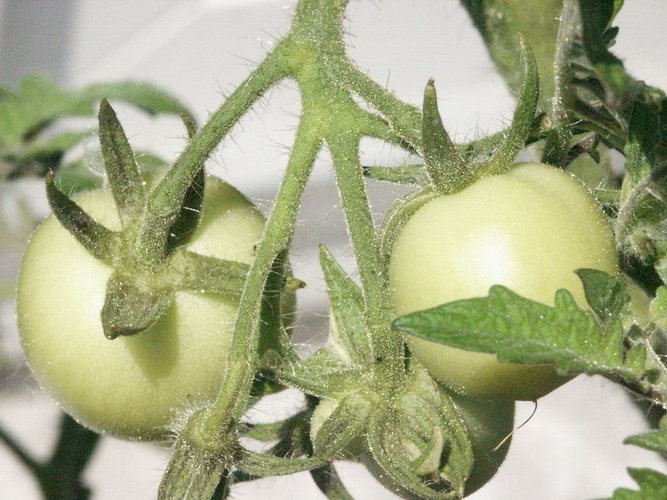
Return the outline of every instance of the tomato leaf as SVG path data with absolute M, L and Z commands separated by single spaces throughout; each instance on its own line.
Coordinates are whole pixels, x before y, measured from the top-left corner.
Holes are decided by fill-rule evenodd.
M 194 123 L 192 116 L 184 105 L 175 98 L 151 85 L 143 83 L 131 82 L 92 85 L 79 91 L 64 90 L 42 77 L 33 75 L 25 78 L 17 91 L 0 88 L 0 157 L 1 161 L 0 178 L 14 178 L 29 174 L 44 175 L 49 169 L 56 170 L 66 152 L 87 136 L 89 132 L 66 132 L 51 136 L 51 127 L 58 119 L 71 116 L 93 116 L 95 112 L 93 104 L 97 101 L 106 98 L 121 100 L 137 106 L 150 114 L 165 113 L 178 113 L 188 116 L 189 122 Z
M 502 286 L 496 285 L 490 288 L 488 297 L 461 300 L 404 316 L 395 320 L 394 327 L 399 331 L 437 342 L 468 350 L 497 353 L 499 361 L 529 364 L 540 364 L 553 363 L 558 371 L 564 374 L 586 373 L 603 375 L 613 379 L 633 383 L 639 381 L 644 374 L 643 367 L 638 365 L 642 358 L 641 346 L 626 359 L 623 347 L 623 333 L 619 321 L 611 321 L 608 328 L 602 330 L 592 314 L 581 309 L 567 290 L 559 290 L 556 294 L 554 308 L 522 297 Z
M 67 414 L 63 413 L 60 418 L 60 431 L 58 440 L 52 455 L 47 463 L 43 463 L 37 476 L 46 498 L 87 498 L 91 494 L 90 489 L 82 484 L 84 470 L 95 450 L 100 438 L 99 434 L 84 427 Z
M 320 261 L 326 281 L 332 317 L 335 327 L 330 328 L 330 344 L 332 349 L 348 362 L 362 366 L 367 366 L 373 362 L 364 312 L 364 301 L 360 289 L 335 260 L 331 254 L 325 247 L 320 246 Z
M 46 168 L 55 169 L 59 164 L 66 151 L 78 144 L 84 139 L 92 135 L 88 132 L 64 132 L 37 142 L 29 142 L 16 156 L 16 161 L 20 163 L 34 162 L 38 162 Z
M 639 491 L 635 491 L 625 488 L 620 488 L 616 490 L 610 500 L 662 500 L 667 497 L 667 475 L 661 473 L 647 468 L 628 468 L 629 473 L 639 486 Z
M 99 170 L 96 162 L 97 158 L 86 155 L 85 157 L 62 165 L 55 171 L 55 181 L 60 190 L 66 193 L 70 194 L 85 190 L 89 190 L 101 188 L 104 186 L 105 175 L 101 168 Z M 150 153 L 144 152 L 135 152 L 135 160 L 139 168 L 143 178 L 149 177 L 157 171 L 163 169 L 168 164 L 164 159 Z
M 163 113 L 174 114 L 186 114 L 192 122 L 196 123 L 193 116 L 186 106 L 173 96 L 151 84 L 139 82 L 118 82 L 112 83 L 94 84 L 84 88 L 74 94 L 79 101 L 88 102 L 104 99 L 119 100 L 134 105 L 152 116 Z
M 667 430 L 654 430 L 641 434 L 630 436 L 624 440 L 624 444 L 630 444 L 644 448 L 649 450 L 658 452 L 663 454 L 667 454 Z
M 650 174 L 653 163 L 654 165 L 656 147 L 661 138 L 660 119 L 660 114 L 654 100 L 650 98 L 648 92 L 641 92 L 634 102 L 630 114 L 628 129 L 628 139 L 624 151 L 627 159 L 625 167 L 636 183 Z M 649 90 L 645 85 L 639 84 L 643 90 Z
M 6 91 L 0 98 L 0 148 L 16 150 L 25 141 L 36 134 L 58 117 L 65 116 L 85 116 L 94 114 L 90 102 L 83 101 L 61 89 L 45 78 L 33 75 L 25 78 L 22 82 L 17 92 Z
M 575 271 L 582 281 L 586 298 L 589 304 L 600 318 L 605 322 L 619 315 L 626 307 L 630 301 L 625 282 L 621 279 L 610 275 L 602 271 L 591 269 L 579 269 Z

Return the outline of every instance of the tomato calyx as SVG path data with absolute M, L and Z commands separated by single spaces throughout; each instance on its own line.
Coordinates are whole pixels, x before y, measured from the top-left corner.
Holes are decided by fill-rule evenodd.
M 488 160 L 470 162 L 456 147 L 443 125 L 438 108 L 436 91 L 432 79 L 426 85 L 423 102 L 422 127 L 422 138 L 425 166 L 432 189 L 440 194 L 449 194 L 461 191 L 482 177 L 500 174 L 508 170 L 523 147 L 534 128 L 541 120 L 535 118 L 539 94 L 539 80 L 535 58 L 530 48 L 522 37 L 519 37 L 519 50 L 523 71 L 523 80 L 518 102 L 510 128 L 506 133 L 488 145 L 489 151 L 493 151 Z
M 171 169 L 150 189 L 151 184 L 142 176 L 124 131 L 114 111 L 107 101 L 102 100 L 99 113 L 100 143 L 111 190 L 120 218 L 120 230 L 112 230 L 95 220 L 57 187 L 52 173 L 46 177 L 47 198 L 54 214 L 59 221 L 91 255 L 112 267 L 113 271 L 108 283 L 101 318 L 104 334 L 109 340 L 124 335 L 135 335 L 149 328 L 162 317 L 173 301 L 175 291 L 181 290 L 239 295 L 249 268 L 247 264 L 201 255 L 184 249 L 201 218 L 205 180 L 203 162 L 195 174 L 189 178 Z M 195 133 L 194 124 L 186 117 L 184 121 L 190 135 Z

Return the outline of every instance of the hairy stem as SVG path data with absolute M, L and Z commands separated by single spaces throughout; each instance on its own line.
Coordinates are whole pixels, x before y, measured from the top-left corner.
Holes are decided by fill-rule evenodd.
M 267 221 L 262 239 L 257 249 L 257 254 L 248 276 L 240 301 L 235 330 L 227 360 L 226 374 L 221 391 L 215 403 L 213 412 L 207 423 L 208 432 L 212 435 L 228 431 L 230 425 L 236 424 L 247 408 L 257 363 L 256 352 L 259 336 L 259 319 L 263 290 L 272 265 L 279 253 L 288 247 L 293 233 L 295 220 L 304 188 L 321 145 L 321 139 L 317 127 L 312 126 L 309 117 L 305 111 L 296 136 L 294 147 L 275 204 Z
M 203 162 L 219 144 L 229 131 L 263 94 L 276 83 L 287 76 L 286 67 L 283 61 L 286 43 L 280 43 L 256 69 L 228 98 L 211 116 L 207 123 L 192 137 L 185 149 L 148 199 L 145 222 L 138 240 L 139 247 L 144 249 L 143 256 L 149 263 L 163 258 L 171 226 L 179 213 L 180 207 L 174 200 L 183 200 L 191 184 L 192 180 L 200 169 Z
M 393 314 L 391 307 L 392 302 L 385 265 L 380 250 L 380 244 L 374 224 L 359 159 L 359 138 L 346 138 L 339 133 L 327 139 L 334 162 L 338 186 L 359 271 L 366 305 L 367 318 L 371 336 L 371 346 L 377 362 L 385 361 L 393 365 L 395 370 L 402 371 L 401 357 L 403 342 L 401 336 L 394 333 L 389 327 Z

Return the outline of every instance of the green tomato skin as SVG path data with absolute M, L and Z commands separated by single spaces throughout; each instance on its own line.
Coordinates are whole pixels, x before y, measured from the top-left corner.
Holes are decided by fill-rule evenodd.
M 170 437 L 170 424 L 177 414 L 214 399 L 220 387 L 238 304 L 235 297 L 203 293 L 177 292 L 174 303 L 154 326 L 138 335 L 107 340 L 103 333 L 100 317 L 110 267 L 92 257 L 54 217 L 50 216 L 39 227 L 29 243 L 21 265 L 17 293 L 18 322 L 23 347 L 29 366 L 40 384 L 67 412 L 84 425 L 99 432 L 134 440 L 164 440 Z M 251 264 L 254 257 L 254 246 L 261 236 L 265 219 L 242 194 L 229 185 L 212 177 L 207 177 L 203 211 L 200 224 L 187 247 L 190 251 Z M 87 193 L 76 201 L 100 223 L 113 230 L 119 230 L 121 224 L 110 192 L 98 190 Z
M 514 401 L 500 400 L 486 400 L 471 398 L 447 391 L 457 407 L 467 429 L 472 448 L 474 460 L 472 472 L 465 485 L 465 496 L 472 494 L 492 479 L 506 458 L 511 442 L 511 434 L 514 428 L 515 405 Z
M 389 265 L 389 279 L 397 314 L 401 315 L 461 299 L 486 296 L 491 285 L 501 284 L 530 299 L 553 306 L 555 292 L 562 288 L 568 289 L 580 306 L 587 307 L 582 284 L 574 271 L 579 268 L 593 268 L 613 274 L 618 273 L 617 258 L 612 230 L 601 209 L 581 182 L 565 172 L 545 164 L 527 163 L 517 165 L 505 174 L 486 177 L 457 193 L 436 198 L 425 204 L 404 224 L 394 242 Z M 550 365 L 518 365 L 498 362 L 494 354 L 466 351 L 416 338 L 409 338 L 408 342 L 414 354 L 435 378 L 461 394 L 479 398 L 526 400 L 537 400 L 565 382 Z

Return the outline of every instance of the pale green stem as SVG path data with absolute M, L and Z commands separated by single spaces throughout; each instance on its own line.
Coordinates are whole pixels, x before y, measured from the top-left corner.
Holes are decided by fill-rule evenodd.
M 138 242 L 140 248 L 145 249 L 141 256 L 151 262 L 159 260 L 164 256 L 170 227 L 180 210 L 180 206 L 175 200 L 184 198 L 192 180 L 200 169 L 203 159 L 207 158 L 229 131 L 263 94 L 276 83 L 287 76 L 286 66 L 282 61 L 288 41 L 286 39 L 271 52 L 251 75 L 239 86 L 211 116 L 207 123 L 192 137 L 182 154 L 149 197 L 146 210 L 146 218 Z
M 348 60 L 343 64 L 330 68 L 335 79 L 365 100 L 384 116 L 386 117 L 397 134 L 401 137 L 417 152 L 422 152 L 421 135 L 421 128 L 422 118 L 419 109 L 398 99 L 392 92 L 384 88 L 361 71 Z
M 211 416 L 207 421 L 207 433 L 212 436 L 228 431 L 228 425 L 235 425 L 247 409 L 251 386 L 255 375 L 257 360 L 257 348 L 259 337 L 259 319 L 264 287 L 274 261 L 280 252 L 289 246 L 301 198 L 308 178 L 321 145 L 321 139 L 317 127 L 313 126 L 307 112 L 304 111 L 287 168 L 272 211 L 267 221 L 262 239 L 257 249 L 257 253 L 248 275 L 247 281 L 241 296 L 234 334 L 227 359 L 225 370 L 225 378 Z
M 334 163 L 338 187 L 359 271 L 365 301 L 373 353 L 378 362 L 386 361 L 391 364 L 393 373 L 402 371 L 402 357 L 403 342 L 401 336 L 390 330 L 389 325 L 393 315 L 391 306 L 392 302 L 385 265 L 380 250 L 380 243 L 375 229 L 359 157 L 359 137 L 344 138 L 340 132 L 327 139 Z

